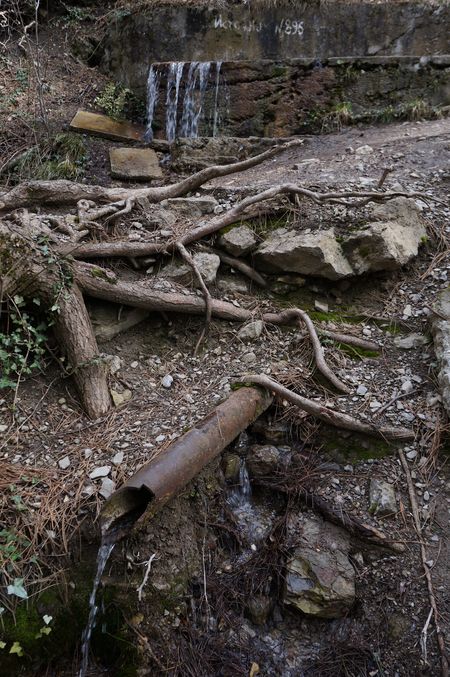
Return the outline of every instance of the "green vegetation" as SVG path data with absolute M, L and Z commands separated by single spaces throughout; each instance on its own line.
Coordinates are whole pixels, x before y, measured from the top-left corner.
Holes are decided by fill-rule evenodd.
M 22 377 L 42 368 L 45 350 L 45 344 L 47 340 L 48 323 L 43 320 L 39 320 L 33 312 L 25 308 L 25 300 L 17 295 L 9 300 L 9 311 L 5 320 L 5 326 L 0 332 L 0 362 L 2 366 L 0 377 L 0 388 L 15 388 L 18 380 Z M 36 306 L 40 306 L 40 302 L 37 298 L 32 300 Z
M 132 91 L 120 85 L 113 83 L 108 83 L 98 97 L 93 101 L 105 114 L 114 119 L 119 120 L 124 120 L 127 116 L 127 111 L 129 107 L 130 101 L 133 97 Z
M 63 132 L 30 148 L 20 156 L 18 160 L 10 170 L 8 178 L 14 183 L 30 178 L 43 180 L 62 179 L 77 180 L 82 175 L 87 158 L 85 143 L 81 135 Z

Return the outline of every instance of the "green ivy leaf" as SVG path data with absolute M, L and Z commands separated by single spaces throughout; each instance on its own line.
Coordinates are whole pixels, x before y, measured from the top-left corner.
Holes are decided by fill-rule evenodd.
M 7 591 L 8 595 L 13 595 L 18 597 L 22 599 L 28 599 L 28 594 L 23 585 L 23 579 L 19 578 L 15 578 L 13 584 L 14 585 L 7 585 Z
M 14 642 L 9 652 L 11 654 L 17 654 L 18 657 L 23 657 L 24 653 L 23 649 L 18 641 Z

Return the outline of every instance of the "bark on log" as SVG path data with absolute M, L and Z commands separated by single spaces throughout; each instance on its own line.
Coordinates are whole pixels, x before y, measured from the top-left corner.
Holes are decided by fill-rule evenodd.
M 33 237 L 34 233 L 22 233 L 12 224 L 0 223 L 0 272 L 1 294 L 4 299 L 6 294 L 19 294 L 26 298 L 39 297 L 44 307 L 50 308 L 56 303 L 59 309 L 52 313 L 55 336 L 58 344 L 67 357 L 66 369 L 73 375 L 85 411 L 92 418 L 99 418 L 107 412 L 111 404 L 106 375 L 106 365 L 102 362 L 90 320 L 80 291 L 76 284 L 69 281 L 70 270 L 61 268 L 61 262 L 46 256 Z

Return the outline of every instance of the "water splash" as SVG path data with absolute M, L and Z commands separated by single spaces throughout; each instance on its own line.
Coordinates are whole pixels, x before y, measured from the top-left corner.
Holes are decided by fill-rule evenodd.
M 170 144 L 175 140 L 177 124 L 178 104 L 179 91 L 184 67 L 184 62 L 172 62 L 169 66 L 169 71 L 167 79 L 166 102 L 166 137 Z
M 147 126 L 145 134 L 145 141 L 149 142 L 153 140 L 153 128 L 152 130 L 154 115 L 159 96 L 160 79 L 161 75 L 157 67 L 152 65 L 150 68 L 147 83 Z
M 96 597 L 101 578 L 108 560 L 115 545 L 115 541 L 110 541 L 106 542 L 102 542 L 97 555 L 97 568 L 93 586 L 89 601 L 89 615 L 87 624 L 82 635 L 82 645 L 81 652 L 82 658 L 79 673 L 79 677 L 86 677 L 88 667 L 90 642 L 95 623 L 98 610 L 98 606 L 96 603 Z

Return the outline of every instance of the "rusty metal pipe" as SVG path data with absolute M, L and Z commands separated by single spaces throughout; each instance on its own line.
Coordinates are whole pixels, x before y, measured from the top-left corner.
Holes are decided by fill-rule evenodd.
M 267 390 L 253 387 L 243 387 L 233 392 L 204 419 L 174 442 L 162 453 L 143 467 L 106 501 L 101 513 L 102 535 L 114 533 L 116 539 L 126 535 L 135 521 L 146 511 L 149 516 L 153 516 L 158 510 L 200 472 L 205 465 L 215 457 L 268 408 L 272 401 L 272 397 Z

